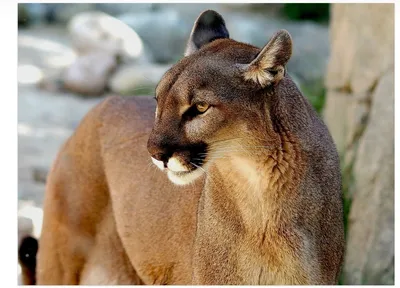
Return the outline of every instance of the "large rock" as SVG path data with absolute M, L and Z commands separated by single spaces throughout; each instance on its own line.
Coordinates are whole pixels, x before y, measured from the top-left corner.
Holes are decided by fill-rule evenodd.
M 149 92 L 154 93 L 154 89 L 157 84 L 160 80 L 163 75 L 170 67 L 169 65 L 143 65 L 139 66 L 135 64 L 127 64 L 118 68 L 118 69 L 111 78 L 108 87 L 114 92 L 118 94 L 126 95 L 137 94 L 145 94 Z
M 95 52 L 78 57 L 76 61 L 71 66 L 67 68 L 63 75 L 62 81 L 63 83 L 63 87 L 69 91 L 83 95 L 92 96 L 98 96 L 104 93 L 111 73 L 116 69 L 117 65 L 116 57 L 111 54 L 103 52 Z
M 336 146 L 339 151 L 343 151 L 346 145 L 346 132 L 349 128 L 349 107 L 352 106 L 350 101 L 351 99 L 349 94 L 336 91 L 328 91 L 326 95 L 326 99 L 325 106 L 330 108 L 329 109 L 325 108 L 324 115 L 325 121 L 328 123 L 335 123 L 329 126 L 331 134 L 335 141 Z
M 332 5 L 332 19 L 331 37 L 332 49 L 331 58 L 329 64 L 326 84 L 329 89 L 336 89 L 344 87 L 356 94 L 366 92 L 374 86 L 376 82 L 394 63 L 394 4 L 373 4 L 369 5 L 351 4 L 346 5 Z
M 136 59 L 144 55 L 144 50 L 143 44 L 137 33 L 128 26 L 119 20 L 102 12 L 84 12 L 86 13 L 81 13 L 72 18 L 68 25 L 68 30 L 70 34 L 73 47 L 81 54 L 100 51 L 120 56 L 127 59 Z
M 369 123 L 360 142 L 356 157 L 354 168 L 355 180 L 355 187 L 352 206 L 349 219 L 350 225 L 345 266 L 345 282 L 349 284 L 394 284 L 394 75 L 393 70 L 381 78 L 372 98 L 372 105 L 369 118 Z
M 190 32 L 191 26 L 187 25 L 182 19 L 178 11 L 168 9 L 162 10 L 139 13 L 134 12 L 121 15 L 119 19 L 137 32 L 140 37 L 149 49 L 155 62 L 162 63 L 174 62 L 183 57 L 186 42 Z
M 345 195 L 351 205 L 348 218 L 347 245 L 343 275 L 343 284 L 394 284 L 394 278 L 394 75 L 394 4 L 333 4 L 331 8 L 331 42 L 332 50 L 326 78 L 327 98 L 324 117 L 342 157 L 342 165 L 345 169 L 343 186 L 349 189 Z

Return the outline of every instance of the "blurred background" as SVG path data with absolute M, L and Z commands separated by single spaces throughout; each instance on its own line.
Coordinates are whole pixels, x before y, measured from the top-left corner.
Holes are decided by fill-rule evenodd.
M 60 146 L 73 132 L 86 112 L 108 95 L 117 94 L 127 97 L 139 97 L 143 95 L 153 95 L 155 86 L 165 71 L 181 58 L 194 21 L 203 10 L 214 9 L 223 15 L 232 39 L 262 47 L 277 29 L 287 29 L 294 40 L 293 55 L 288 65 L 288 72 L 327 124 L 334 138 L 341 157 L 347 247 L 344 267 L 340 280 L 340 284 L 394 284 L 394 4 L 146 4 L 52 4 L 18 4 L 18 200 L 19 237 L 29 234 L 40 236 L 43 198 L 47 174 Z

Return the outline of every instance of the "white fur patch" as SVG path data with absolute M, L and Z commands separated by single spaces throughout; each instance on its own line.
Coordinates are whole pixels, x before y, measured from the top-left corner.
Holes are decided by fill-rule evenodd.
M 189 169 L 183 165 L 181 163 L 177 158 L 173 157 L 171 157 L 168 162 L 167 165 L 168 169 L 174 172 L 184 172 L 189 171 Z
M 191 183 L 201 176 L 205 172 L 201 169 L 196 169 L 189 173 L 189 168 L 185 167 L 177 158 L 171 157 L 167 163 L 168 171 L 167 175 L 170 181 L 177 185 L 186 185 Z M 151 157 L 152 162 L 161 170 L 164 170 L 164 163 Z
M 249 185 L 250 185 L 255 188 L 254 189 L 258 191 L 260 189 L 261 181 L 263 180 L 265 181 L 255 168 L 255 163 L 250 162 L 250 161 L 245 158 L 241 157 L 234 157 L 232 160 L 233 167 L 235 167 L 240 171 L 242 175 L 246 175 L 247 180 Z
M 151 157 L 152 162 L 161 170 L 164 170 L 164 163 L 161 161 L 154 159 L 156 158 Z
M 109 271 L 100 265 L 93 265 L 95 266 L 90 266 L 85 270 L 84 274 L 81 279 L 79 284 L 82 285 L 118 285 L 118 279 L 110 275 Z
M 183 174 L 178 174 L 172 171 L 168 171 L 168 174 L 167 174 L 170 181 L 177 185 L 183 186 L 191 183 L 201 176 L 204 172 L 200 169 L 199 169 L 194 170 L 194 171 Z

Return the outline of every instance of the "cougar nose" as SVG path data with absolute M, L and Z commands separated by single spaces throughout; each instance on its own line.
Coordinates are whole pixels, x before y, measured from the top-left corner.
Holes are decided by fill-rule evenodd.
M 164 163 L 164 167 L 167 167 L 167 164 L 169 157 L 167 153 L 162 151 L 158 149 L 149 149 L 149 150 L 151 157 L 159 161 L 162 161 Z
M 160 161 L 164 162 L 163 163 L 164 168 L 167 168 L 167 165 L 169 158 L 167 155 L 168 154 L 159 153 L 157 154 L 153 154 L 152 157 L 157 160 Z
M 171 155 L 165 147 L 165 145 L 161 145 L 158 141 L 154 141 L 154 139 L 150 138 L 147 144 L 147 147 L 148 151 L 152 158 L 153 158 L 164 163 L 164 167 L 167 167 L 167 163 Z
M 155 154 L 151 154 L 152 158 L 153 158 L 159 161 L 163 161 L 163 163 L 166 159 L 165 154 L 161 153 L 157 153 Z

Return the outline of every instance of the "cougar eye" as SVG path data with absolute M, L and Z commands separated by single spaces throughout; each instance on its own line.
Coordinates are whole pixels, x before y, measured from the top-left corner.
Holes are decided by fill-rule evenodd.
M 201 114 L 205 113 L 210 107 L 210 105 L 204 102 L 198 102 L 190 107 L 183 115 L 183 118 L 187 120 L 190 120 Z
M 198 112 L 203 113 L 207 111 L 209 107 L 210 106 L 206 103 L 204 102 L 200 102 L 196 104 L 196 110 L 197 108 Z

